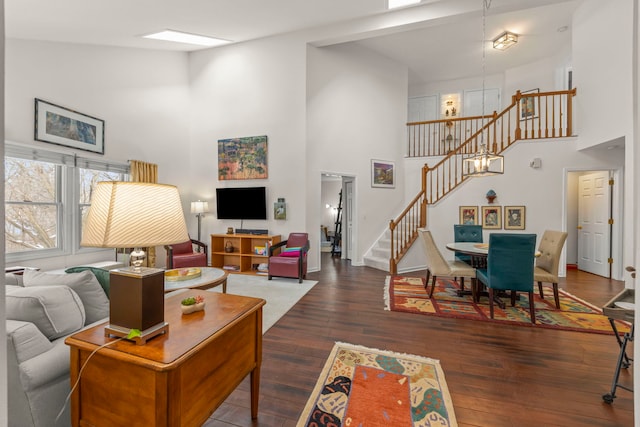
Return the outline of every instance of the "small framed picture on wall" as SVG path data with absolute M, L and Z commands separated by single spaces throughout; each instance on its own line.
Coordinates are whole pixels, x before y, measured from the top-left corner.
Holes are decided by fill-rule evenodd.
M 504 206 L 504 212 L 505 220 L 504 229 L 523 230 L 525 229 L 525 206 Z
M 459 206 L 459 223 L 463 225 L 476 225 L 479 223 L 478 214 L 478 206 Z
M 483 229 L 502 229 L 502 206 L 482 206 L 482 223 Z

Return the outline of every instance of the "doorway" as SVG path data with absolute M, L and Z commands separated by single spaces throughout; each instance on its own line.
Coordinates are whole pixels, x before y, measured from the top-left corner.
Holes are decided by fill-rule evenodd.
M 566 263 L 561 264 L 561 270 L 566 264 L 570 268 L 574 267 L 580 270 L 605 277 L 621 280 L 622 274 L 622 239 L 620 226 L 622 209 L 621 202 L 621 173 L 616 170 L 590 170 L 568 171 L 566 175 L 566 230 L 568 234 L 566 246 Z
M 355 217 L 355 177 L 336 173 L 330 173 L 322 172 L 321 177 L 321 213 L 320 217 L 321 237 L 321 252 L 331 252 L 333 258 L 351 260 L 354 255 L 356 246 Z M 320 258 L 320 268 L 322 268 L 322 260 L 325 256 Z

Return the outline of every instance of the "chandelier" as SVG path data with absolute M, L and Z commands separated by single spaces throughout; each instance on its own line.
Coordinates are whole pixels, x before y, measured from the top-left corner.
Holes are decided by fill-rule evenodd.
M 477 152 L 472 156 L 464 159 L 462 172 L 463 176 L 474 177 L 480 177 L 500 174 L 504 174 L 504 157 L 493 153 L 489 150 L 485 141 L 485 133 L 489 132 L 483 128 L 480 131 L 480 143 Z M 485 79 L 486 45 L 486 12 L 490 6 L 491 0 L 482 0 L 483 4 L 482 25 L 482 117 L 485 117 Z

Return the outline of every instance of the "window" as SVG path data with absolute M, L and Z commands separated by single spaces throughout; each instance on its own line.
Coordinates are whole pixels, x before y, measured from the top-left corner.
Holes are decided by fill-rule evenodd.
M 5 255 L 8 261 L 14 262 L 19 260 L 74 253 L 93 249 L 81 249 L 80 245 L 82 229 L 90 205 L 92 190 L 98 181 L 128 180 L 128 165 L 117 164 L 65 154 L 7 144 L 5 162 L 5 232 L 6 246 Z

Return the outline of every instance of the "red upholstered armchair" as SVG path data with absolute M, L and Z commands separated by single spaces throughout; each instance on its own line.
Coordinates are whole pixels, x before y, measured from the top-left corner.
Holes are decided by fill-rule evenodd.
M 308 233 L 290 233 L 288 239 L 274 245 L 269 248 L 268 280 L 275 276 L 282 277 L 297 278 L 300 284 L 306 276 L 307 270 L 307 254 L 309 247 Z M 274 252 L 279 248 L 281 253 L 274 255 Z
M 194 267 L 207 267 L 208 253 L 206 244 L 196 240 L 192 239 L 183 243 L 165 246 L 167 253 L 166 263 L 167 269 Z M 197 251 L 193 249 L 196 246 Z

